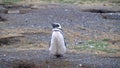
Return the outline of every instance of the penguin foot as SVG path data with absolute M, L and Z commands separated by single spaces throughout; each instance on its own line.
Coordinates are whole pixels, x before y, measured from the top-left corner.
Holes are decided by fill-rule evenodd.
M 63 55 L 58 54 L 53 56 L 56 56 L 56 58 L 60 58 L 64 56 Z
M 57 58 L 61 59 L 65 59 L 66 57 L 65 56 L 60 54 L 55 54 L 57 55 L 50 55 L 50 58 L 57 59 Z

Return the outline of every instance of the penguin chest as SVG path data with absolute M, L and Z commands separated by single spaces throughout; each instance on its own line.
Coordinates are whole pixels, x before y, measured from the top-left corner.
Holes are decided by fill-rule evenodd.
M 66 49 L 63 36 L 61 33 L 56 31 L 57 32 L 53 32 L 52 35 L 50 46 L 50 48 L 49 49 L 51 54 L 64 54 L 66 51 Z

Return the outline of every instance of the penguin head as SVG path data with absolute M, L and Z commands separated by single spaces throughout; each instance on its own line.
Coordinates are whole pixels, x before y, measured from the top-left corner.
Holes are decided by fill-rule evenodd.
M 60 24 L 58 23 L 53 23 L 52 26 L 54 30 L 54 28 L 58 29 L 62 29 Z

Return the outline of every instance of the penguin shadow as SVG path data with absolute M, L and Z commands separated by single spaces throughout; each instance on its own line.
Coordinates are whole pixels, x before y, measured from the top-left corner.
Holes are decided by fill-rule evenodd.
M 49 58 L 52 59 L 60 59 L 58 60 L 66 59 L 68 57 L 65 55 L 49 55 Z
M 48 68 L 74 68 L 73 65 L 74 67 L 74 63 L 71 62 L 67 60 L 66 61 L 66 57 L 59 57 L 59 58 L 55 56 L 53 56 L 51 57 L 45 61 L 43 62 L 42 66 L 44 66 Z

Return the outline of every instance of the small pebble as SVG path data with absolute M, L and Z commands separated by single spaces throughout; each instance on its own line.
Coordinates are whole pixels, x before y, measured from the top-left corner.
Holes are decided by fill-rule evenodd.
M 6 56 L 6 54 L 2 55 L 5 56 Z
M 65 9 L 65 11 L 68 11 L 68 9 Z
M 82 64 L 79 64 L 80 67 L 82 67 Z
M 90 48 L 94 48 L 94 46 L 90 46 Z

